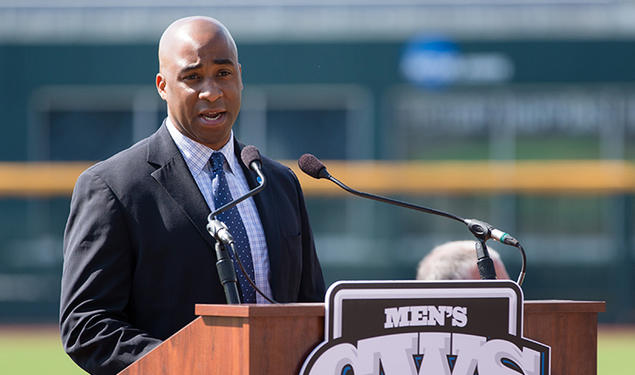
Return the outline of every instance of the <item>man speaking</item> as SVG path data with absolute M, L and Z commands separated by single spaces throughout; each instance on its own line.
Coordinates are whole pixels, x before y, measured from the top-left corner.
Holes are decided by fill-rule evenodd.
M 215 267 L 214 239 L 206 231 L 207 217 L 212 210 L 245 193 L 257 185 L 255 175 L 238 161 L 242 146 L 233 136 L 232 128 L 241 107 L 242 77 L 236 46 L 228 30 L 217 20 L 205 17 L 190 17 L 175 21 L 164 32 L 159 43 L 159 73 L 155 76 L 158 94 L 167 102 L 168 117 L 156 133 L 82 173 L 75 186 L 64 241 L 64 263 L 61 290 L 60 324 L 63 346 L 74 361 L 92 374 L 112 374 L 120 371 L 194 319 L 194 303 L 225 303 L 225 295 Z M 264 157 L 261 166 L 269 185 L 259 194 L 241 203 L 222 217 L 234 237 L 238 254 L 259 289 L 280 302 L 323 301 L 325 288 L 300 186 L 296 177 L 289 169 Z M 243 302 L 260 303 L 264 301 L 246 281 L 241 271 L 237 269 L 239 293 Z

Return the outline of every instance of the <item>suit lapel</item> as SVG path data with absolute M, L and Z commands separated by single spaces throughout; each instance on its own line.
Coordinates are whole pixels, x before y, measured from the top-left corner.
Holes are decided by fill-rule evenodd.
M 148 162 L 158 167 L 151 175 L 166 191 L 182 209 L 184 214 L 196 228 L 206 242 L 213 247 L 215 242 L 206 230 L 207 218 L 210 211 L 192 176 L 186 163 L 170 135 L 164 123 L 161 127 L 151 138 L 148 143 Z

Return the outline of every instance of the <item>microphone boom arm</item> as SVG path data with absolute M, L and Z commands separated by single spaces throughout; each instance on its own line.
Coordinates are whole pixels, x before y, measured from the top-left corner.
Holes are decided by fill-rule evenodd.
M 467 225 L 470 231 L 474 234 L 477 239 L 476 247 L 478 268 L 481 279 L 496 279 L 496 274 L 492 259 L 489 257 L 489 253 L 485 241 L 491 237 L 489 228 L 479 222 L 472 224 L 473 220 L 467 220 L 449 213 L 396 200 L 372 194 L 361 192 L 350 188 L 329 174 L 325 177 L 330 180 L 348 192 L 361 197 L 396 205 L 401 207 L 445 217 L 458 221 Z
M 521 270 L 517 282 L 521 287 L 526 274 L 526 254 L 520 242 L 510 235 L 482 221 L 474 219 L 465 219 L 451 213 L 412 204 L 389 198 L 354 190 L 338 180 L 329 173 L 324 165 L 314 156 L 310 154 L 305 154 L 300 159 L 298 163 L 301 170 L 312 177 L 319 179 L 324 178 L 329 180 L 348 192 L 352 194 L 360 197 L 395 205 L 405 208 L 449 218 L 462 223 L 466 225 L 471 233 L 476 237 L 477 241 L 476 246 L 479 272 L 482 279 L 495 279 L 496 277 L 493 262 L 490 257 L 486 245 L 486 241 L 490 239 L 494 239 L 504 244 L 518 248 L 521 253 Z
M 414 210 L 433 214 L 446 217 L 460 222 L 465 223 L 465 219 L 455 215 L 441 211 L 430 208 L 415 205 L 405 202 L 393 199 L 371 194 L 355 190 L 349 187 L 342 183 L 331 175 L 330 174 L 327 178 L 345 190 L 352 194 L 365 198 L 383 202 Z
M 259 185 L 245 194 L 238 198 L 224 205 L 212 212 L 208 216 L 208 222 L 210 222 L 218 215 L 235 206 L 239 203 L 258 193 L 264 189 L 266 185 L 266 181 L 264 176 L 260 168 L 257 168 L 256 171 L 258 178 Z

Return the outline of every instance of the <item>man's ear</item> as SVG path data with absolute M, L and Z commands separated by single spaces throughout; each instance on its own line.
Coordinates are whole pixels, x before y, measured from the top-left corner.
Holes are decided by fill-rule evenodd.
M 244 88 L 242 78 L 242 66 L 239 62 L 238 66 L 240 81 L 240 86 L 241 92 Z
M 161 73 L 157 73 L 156 78 L 156 82 L 155 82 L 157 90 L 161 98 L 165 101 L 167 96 L 165 88 L 167 83 L 165 78 Z

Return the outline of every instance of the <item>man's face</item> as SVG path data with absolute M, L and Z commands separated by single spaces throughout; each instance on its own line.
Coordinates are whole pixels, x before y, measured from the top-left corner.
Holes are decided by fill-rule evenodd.
M 171 44 L 161 65 L 161 72 L 157 74 L 156 83 L 160 95 L 167 103 L 169 116 L 176 128 L 184 135 L 215 150 L 222 148 L 229 139 L 232 127 L 240 111 L 242 86 L 241 71 L 234 45 L 227 35 L 220 30 L 213 32 L 206 30 L 198 33 L 190 30 L 180 35 L 177 42 Z

